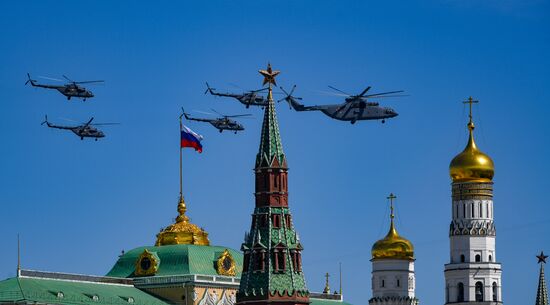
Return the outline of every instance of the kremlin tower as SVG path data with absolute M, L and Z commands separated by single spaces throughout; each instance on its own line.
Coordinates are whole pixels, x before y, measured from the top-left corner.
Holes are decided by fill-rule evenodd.
M 374 244 L 372 248 L 372 293 L 373 297 L 369 300 L 369 305 L 419 305 L 419 300 L 415 297 L 414 248 L 411 242 L 398 234 L 394 224 L 394 215 L 393 200 L 397 197 L 391 193 L 388 198 L 390 201 L 390 227 L 386 236 Z
M 275 77 L 280 71 L 273 71 L 268 63 L 267 69 L 258 71 L 264 76 L 264 85 L 268 83 L 268 101 L 269 105 L 265 108 L 259 149 L 255 164 L 255 207 L 252 217 L 250 233 L 247 233 L 241 249 L 244 253 L 243 269 L 237 299 L 237 304 L 242 305 L 246 304 L 257 305 L 275 302 L 284 305 L 302 305 L 309 304 L 309 294 L 302 269 L 301 252 L 303 248 L 294 227 L 288 203 L 288 188 L 287 179 L 288 171 L 286 158 L 283 151 L 272 94 L 272 84 L 276 86 Z
M 501 265 L 496 260 L 495 242 L 496 232 L 493 220 L 494 216 L 493 201 L 493 186 L 494 164 L 490 157 L 479 150 L 474 140 L 474 125 L 472 117 L 472 104 L 477 102 L 470 97 L 467 102 L 470 107 L 468 128 L 469 132 L 469 139 L 465 149 L 450 162 L 450 174 L 452 181 L 452 219 L 449 232 L 450 242 L 450 263 L 445 265 L 446 299 L 446 304 L 467 304 L 471 305 L 484 304 L 488 305 L 502 304 L 501 287 Z

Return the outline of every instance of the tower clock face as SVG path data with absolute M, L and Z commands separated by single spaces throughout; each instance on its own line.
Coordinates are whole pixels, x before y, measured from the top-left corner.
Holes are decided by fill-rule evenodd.
M 144 271 L 148 270 L 151 266 L 152 265 L 151 260 L 147 257 L 143 257 L 140 262 L 140 266 Z

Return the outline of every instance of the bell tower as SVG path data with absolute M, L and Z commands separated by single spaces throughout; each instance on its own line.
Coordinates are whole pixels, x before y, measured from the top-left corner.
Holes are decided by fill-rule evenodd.
M 501 264 L 497 262 L 495 245 L 496 231 L 494 222 L 493 189 L 494 164 L 490 157 L 479 150 L 474 140 L 474 124 L 472 114 L 472 105 L 479 102 L 470 98 L 463 103 L 469 104 L 469 121 L 467 125 L 469 132 L 469 140 L 464 150 L 451 161 L 449 170 L 452 181 L 452 219 L 449 230 L 450 246 L 450 262 L 445 265 L 446 297 L 446 304 L 489 305 L 502 304 L 501 285 Z
M 302 270 L 301 252 L 303 248 L 294 227 L 294 221 L 289 210 L 288 197 L 288 171 L 286 158 L 282 146 L 272 93 L 272 85 L 276 85 L 275 77 L 280 73 L 268 65 L 267 69 L 258 71 L 264 78 L 263 84 L 268 86 L 268 104 L 265 108 L 259 149 L 255 163 L 255 204 L 250 231 L 246 234 L 241 249 L 244 254 L 243 268 L 237 300 L 237 305 L 261 305 L 271 303 L 278 303 L 282 305 L 302 305 L 309 304 L 309 295 Z

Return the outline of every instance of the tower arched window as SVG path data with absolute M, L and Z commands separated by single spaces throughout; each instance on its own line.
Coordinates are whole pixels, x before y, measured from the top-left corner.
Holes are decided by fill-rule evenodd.
M 488 261 L 491 262 L 492 262 L 492 255 L 489 255 L 488 257 Z
M 460 282 L 459 282 L 457 286 L 457 302 L 463 302 L 464 300 L 464 284 Z
M 449 303 L 449 286 L 447 283 L 445 293 L 446 300 L 446 303 Z
M 470 218 L 474 218 L 475 209 L 474 205 L 476 204 L 472 203 L 471 206 L 471 214 Z
M 466 255 L 462 254 L 460 256 L 460 262 L 463 262 L 461 263 L 465 262 L 465 256 Z
M 475 258 L 475 262 L 481 262 L 481 255 L 480 254 L 476 254 Z
M 482 205 L 484 204 L 480 203 L 479 206 L 479 217 L 482 218 L 483 218 L 482 209 Z
M 495 282 L 493 282 L 492 287 L 492 300 L 496 302 L 497 300 L 498 302 L 497 288 L 498 290 L 497 285 L 497 283 Z
M 466 207 L 465 203 L 462 203 L 463 211 L 463 213 L 462 218 L 466 218 Z
M 483 283 L 479 281 L 475 283 L 475 299 L 478 303 L 479 302 L 483 301 L 484 297 L 483 292 Z
M 384 288 L 385 286 L 385 280 L 382 279 L 381 282 L 381 287 Z

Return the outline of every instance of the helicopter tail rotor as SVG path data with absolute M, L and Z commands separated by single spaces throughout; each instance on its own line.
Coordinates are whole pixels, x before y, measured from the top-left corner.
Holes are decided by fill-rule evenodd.
M 302 100 L 302 98 L 293 96 L 293 94 L 296 88 L 296 85 L 294 85 L 290 91 L 291 92 L 287 92 L 282 86 L 278 88 L 280 88 L 286 96 L 283 98 L 278 100 L 277 102 L 286 101 L 289 105 L 290 109 L 292 109 L 292 102 L 298 100 Z
M 27 73 L 28 80 L 25 83 L 26 86 L 29 83 L 31 83 L 32 87 L 33 85 L 34 87 L 36 80 L 33 80 L 30 75 L 31 74 Z

